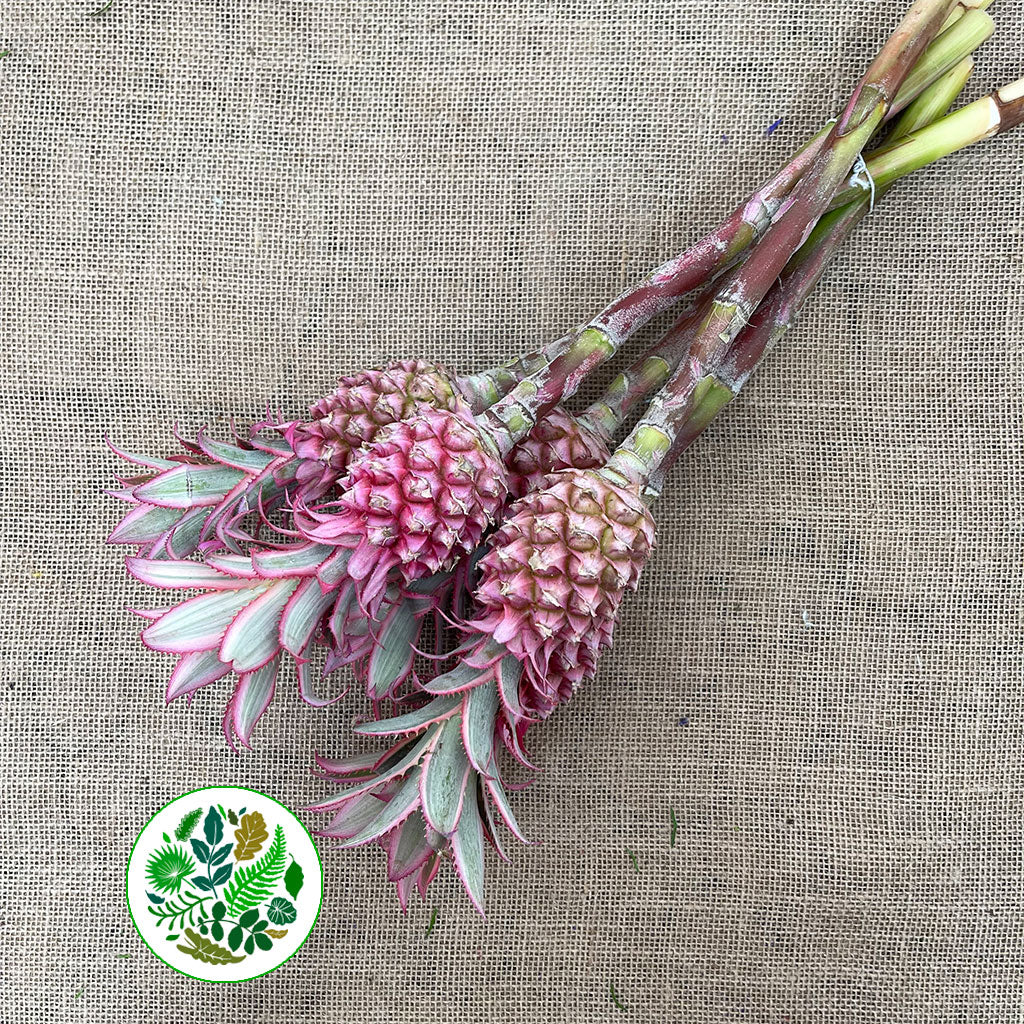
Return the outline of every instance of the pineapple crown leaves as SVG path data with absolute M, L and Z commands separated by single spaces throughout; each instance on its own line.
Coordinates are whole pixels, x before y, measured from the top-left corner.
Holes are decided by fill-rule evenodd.
M 240 553 L 258 540 L 253 527 L 271 526 L 269 515 L 297 500 L 310 501 L 322 498 L 341 478 L 355 449 L 374 438 L 381 426 L 428 408 L 447 408 L 458 401 L 451 376 L 444 369 L 420 360 L 409 360 L 342 379 L 334 393 L 312 407 L 313 422 L 288 422 L 270 413 L 244 437 L 235 430 L 233 442 L 214 441 L 202 429 L 192 441 L 173 431 L 186 452 L 157 458 L 125 452 L 107 439 L 107 444 L 119 457 L 145 471 L 121 480 L 108 494 L 133 506 L 108 537 L 108 543 L 132 545 L 149 558 L 185 558 L 195 553 L 222 550 Z M 262 437 L 264 430 L 272 430 L 281 436 Z
M 124 452 L 107 440 L 112 450 L 127 461 L 147 469 L 147 473 L 120 479 L 121 486 L 106 493 L 133 506 L 107 538 L 108 543 L 132 545 L 149 558 L 185 558 L 199 551 L 225 550 L 240 552 L 255 541 L 253 526 L 268 523 L 267 517 L 283 505 L 294 488 L 295 468 L 293 454 L 281 441 L 263 442 L 238 438 L 234 444 L 213 441 L 200 431 L 196 441 L 189 441 L 176 434 L 187 453 L 156 459 Z
M 268 899 L 284 872 L 286 857 L 284 829 L 278 824 L 270 846 L 260 859 L 236 870 L 224 893 L 224 900 L 230 916 L 237 916 L 241 912 L 255 908 Z
M 404 910 L 414 886 L 424 895 L 443 858 L 451 861 L 472 903 L 483 915 L 484 841 L 489 842 L 504 859 L 496 822 L 500 817 L 516 837 L 526 841 L 509 806 L 498 767 L 496 737 L 500 731 L 498 684 L 492 679 L 456 693 L 442 695 L 390 719 L 364 723 L 356 728 L 363 735 L 400 737 L 382 756 L 361 755 L 342 762 L 317 757 L 318 775 L 346 786 L 342 791 L 313 805 L 310 809 L 333 817 L 319 833 L 350 847 L 376 842 L 387 854 L 388 878 L 395 883 Z

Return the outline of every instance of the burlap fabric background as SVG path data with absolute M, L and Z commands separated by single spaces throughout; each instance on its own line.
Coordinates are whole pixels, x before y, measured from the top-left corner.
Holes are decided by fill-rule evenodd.
M 297 809 L 326 790 L 306 774 L 313 749 L 343 754 L 359 699 L 315 713 L 285 684 L 246 757 L 227 751 L 218 728 L 224 686 L 187 708 L 162 704 L 169 659 L 142 650 L 125 604 L 150 602 L 103 541 L 121 508 L 101 494 L 119 467 L 101 441 L 106 430 L 132 450 L 168 451 L 173 420 L 187 430 L 257 417 L 267 399 L 296 414 L 344 371 L 416 352 L 475 369 L 557 335 L 710 225 L 841 101 L 905 2 L 665 2 L 142 2 L 123 0 L 93 19 L 88 4 L 15 2 L 0 11 L 0 182 L 3 426 L 2 1021 L 397 1022 L 483 1021 L 912 1022 L 1020 1020 L 1022 1001 L 1022 473 L 1024 268 L 1023 134 L 979 148 L 920 175 L 880 207 L 823 285 L 800 329 L 678 470 L 659 510 L 660 549 L 599 678 L 534 736 L 542 779 L 514 800 L 524 826 L 546 843 L 488 867 L 488 921 L 477 919 L 446 870 L 427 905 L 401 917 L 375 850 L 325 855 L 327 899 L 311 941 L 277 974 L 239 986 L 210 986 L 175 975 L 145 951 L 125 912 L 122 875 L 133 836 L 157 807 L 187 789 L 224 782 L 255 786 Z M 999 34 L 983 53 L 973 95 L 1020 74 L 1024 12 L 998 3 Z M 680 821 L 676 848 L 668 846 L 670 807 Z M 610 1003 L 612 982 L 629 1013 Z

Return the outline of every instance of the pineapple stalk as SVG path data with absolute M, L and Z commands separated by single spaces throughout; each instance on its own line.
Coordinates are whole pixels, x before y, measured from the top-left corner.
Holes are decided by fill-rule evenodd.
M 764 357 L 793 326 L 805 302 L 842 245 L 874 204 L 864 195 L 860 200 L 824 215 L 747 326 L 734 341 L 716 373 L 705 378 L 705 395 L 676 435 L 668 455 L 647 484 L 645 492 L 651 500 L 660 493 L 667 469 L 743 386 Z M 917 139 L 932 135 L 949 138 L 954 133 L 960 142 L 949 150 L 965 147 L 980 138 L 1010 130 L 1024 121 L 1024 81 L 1012 84 L 946 117 L 935 118 L 955 101 L 974 68 L 972 61 L 964 61 L 926 91 L 893 128 L 884 151 L 901 148 Z M 978 118 L 963 119 L 962 115 L 973 108 L 989 110 L 985 135 L 962 128 Z M 884 178 L 877 183 L 873 201 L 878 202 L 892 185 L 892 178 Z M 681 318 L 669 333 L 686 332 L 686 318 Z
M 612 456 L 603 472 L 611 479 L 623 485 L 645 485 L 667 455 L 675 438 L 710 386 L 706 381 L 796 251 L 800 248 L 846 178 L 856 158 L 885 118 L 891 102 L 923 47 L 949 14 L 949 3 L 924 1 L 915 5 L 863 77 L 847 107 L 811 165 L 777 215 L 773 223 L 742 264 L 719 289 L 691 344 L 690 354 L 656 398 L 644 418 Z
M 830 121 L 796 152 L 784 166 L 756 190 L 721 225 L 677 257 L 672 258 L 622 294 L 584 326 L 548 346 L 542 353 L 461 380 L 460 385 L 474 411 L 485 413 L 486 425 L 496 434 L 501 452 L 510 450 L 548 406 L 570 396 L 584 376 L 657 315 L 672 306 L 685 295 L 735 262 L 767 229 L 780 206 L 812 162 L 833 127 Z M 946 0 L 918 0 L 889 44 L 890 54 L 901 44 L 911 47 L 899 62 L 912 70 L 893 97 L 884 117 L 894 116 L 992 35 L 993 21 L 981 8 L 992 0 L 951 4 Z M 937 37 L 939 17 L 948 18 Z M 933 12 L 942 7 L 940 17 Z

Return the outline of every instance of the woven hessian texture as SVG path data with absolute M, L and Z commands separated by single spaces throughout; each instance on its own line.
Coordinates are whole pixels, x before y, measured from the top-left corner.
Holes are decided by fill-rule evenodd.
M 344 372 L 417 352 L 471 370 L 553 338 L 594 312 L 624 285 L 707 230 L 840 103 L 904 9 L 906 0 L 598 3 L 583 0 L 167 3 L 121 0 L 94 18 L 88 4 L 12 2 L 0 10 L 0 179 L 0 369 L 3 375 L 3 643 L 0 1020 L 41 1022 L 688 1022 L 1017 1022 L 1024 997 L 1022 906 L 1022 424 L 1024 420 L 1024 134 L 985 144 L 918 175 L 880 205 L 829 274 L 797 331 L 676 471 L 657 513 L 660 546 L 598 678 L 530 738 L 543 775 L 513 803 L 527 831 L 545 843 L 488 863 L 487 921 L 478 919 L 446 866 L 427 904 L 401 916 L 377 849 L 324 853 L 326 900 L 312 939 L 282 970 L 241 986 L 213 986 L 178 976 L 153 958 L 133 930 L 122 893 L 130 842 L 159 805 L 200 785 L 248 784 L 298 809 L 328 791 L 308 774 L 312 752 L 349 753 L 358 693 L 324 712 L 305 707 L 287 679 L 244 757 L 229 752 L 219 731 L 225 685 L 165 708 L 162 692 L 172 659 L 143 650 L 129 607 L 158 600 L 124 575 L 123 552 L 102 543 L 124 507 L 100 493 L 120 469 L 102 434 L 135 451 L 173 452 L 172 423 L 225 436 L 230 415 L 251 423 L 270 401 L 294 416 Z M 995 3 L 998 35 L 981 53 L 971 96 L 1019 76 L 1024 24 L 1019 5 Z

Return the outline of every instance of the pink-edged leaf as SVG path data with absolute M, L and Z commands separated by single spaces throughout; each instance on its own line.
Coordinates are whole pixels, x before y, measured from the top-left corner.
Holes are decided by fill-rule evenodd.
M 510 807 L 503 787 L 500 778 L 496 776 L 483 780 L 500 816 L 511 833 L 525 845 L 537 845 L 534 841 L 527 839 L 523 833 Z
M 182 511 L 178 509 L 164 508 L 147 504 L 141 504 L 132 509 L 113 529 L 106 540 L 110 544 L 148 544 L 159 538 L 175 525 L 182 518 Z
M 183 464 L 161 473 L 156 477 L 135 489 L 135 495 L 138 500 L 162 507 L 183 509 L 218 504 L 237 484 L 243 477 L 241 471 L 219 465 L 199 465 Z
M 166 547 L 170 555 L 174 558 L 184 558 L 197 552 L 203 527 L 210 513 L 209 509 L 204 507 L 187 511 L 175 527 L 167 532 Z
M 164 607 L 160 608 L 154 608 L 145 609 L 131 608 L 125 609 L 131 613 L 150 622 L 155 621 L 170 611 L 172 607 Z
M 146 645 L 158 651 L 183 654 L 217 647 L 231 622 L 243 607 L 263 594 L 271 584 L 262 584 L 233 590 L 203 594 L 185 601 L 173 608 L 143 631 L 142 638 Z
M 394 882 L 410 877 L 421 868 L 434 852 L 427 841 L 424 823 L 420 815 L 411 815 L 393 835 L 387 851 L 387 877 Z
M 370 657 L 366 678 L 367 694 L 374 700 L 380 700 L 392 694 L 397 686 L 407 678 L 412 669 L 414 657 L 413 646 L 420 633 L 422 622 L 416 615 L 416 606 L 413 600 L 399 598 L 398 602 L 390 607 L 380 627 L 377 640 Z
M 409 902 L 413 891 L 415 880 L 415 875 L 409 875 L 399 879 L 395 883 L 397 897 L 403 914 L 407 914 Z
M 326 545 L 311 543 L 305 543 L 280 549 L 260 551 L 253 555 L 253 567 L 260 576 L 266 578 L 278 578 L 315 575 L 317 567 L 331 554 L 332 549 Z
M 461 815 L 468 781 L 471 770 L 462 740 L 460 715 L 456 715 L 445 722 L 434 746 L 427 756 L 421 770 L 420 793 L 424 817 L 431 827 L 443 836 L 450 836 L 455 830 Z
M 471 690 L 465 695 L 463 710 L 463 740 L 470 763 L 479 774 L 485 776 L 489 774 L 489 766 L 494 753 L 494 733 L 499 701 L 495 683 L 491 681 Z
M 275 461 L 275 457 L 258 449 L 246 449 L 234 444 L 216 441 L 208 437 L 203 430 L 197 435 L 197 443 L 203 452 L 218 462 L 240 470 L 248 474 L 259 473 Z
M 460 705 L 459 697 L 443 696 L 434 698 L 425 706 L 395 717 L 378 721 L 360 723 L 352 728 L 355 733 L 368 736 L 381 735 L 397 735 L 419 730 L 434 722 L 439 721 L 451 715 Z
M 199 651 L 182 657 L 169 678 L 166 690 L 166 702 L 169 703 L 185 694 L 191 699 L 192 694 L 199 689 L 222 678 L 231 671 L 230 666 L 223 663 L 218 659 L 215 651 Z
M 330 797 L 311 805 L 309 809 L 315 811 L 327 811 L 337 809 L 341 803 L 360 793 L 367 792 L 403 775 L 421 760 L 426 752 L 436 741 L 436 732 L 440 727 L 435 725 L 417 742 L 411 745 L 402 757 L 394 761 L 389 767 L 374 774 L 372 778 L 363 781 L 352 780 L 352 787 L 335 797 Z
M 106 435 L 104 440 L 108 447 L 119 457 L 132 464 L 143 466 L 156 470 L 161 470 L 173 468 L 180 463 L 171 459 L 156 457 L 152 457 L 128 452 L 115 445 Z
M 497 664 L 496 673 L 501 702 L 513 722 L 521 721 L 527 714 L 521 703 L 519 693 L 519 686 L 522 675 L 523 667 L 522 663 L 512 655 L 506 653 Z
M 223 724 L 225 738 L 232 749 L 237 751 L 233 738 L 237 737 L 244 746 L 250 748 L 250 738 L 255 724 L 268 707 L 274 696 L 279 660 L 275 658 L 257 670 L 240 675 L 235 690 L 226 707 Z
M 520 732 L 518 726 L 511 724 L 507 718 L 499 722 L 500 735 L 509 753 L 523 766 L 533 771 L 539 770 L 535 764 L 528 758 L 522 745 Z
M 427 861 L 417 878 L 416 884 L 423 900 L 426 900 L 427 890 L 437 873 L 440 865 L 440 856 L 436 853 L 434 857 Z
M 484 810 L 484 832 L 485 836 L 495 850 L 501 860 L 508 863 L 509 859 L 501 842 L 490 800 L 486 791 L 481 790 L 481 800 Z
M 358 627 L 361 635 L 365 635 L 368 630 L 367 617 L 358 612 L 358 617 L 351 621 L 349 616 L 357 612 L 356 594 L 353 583 L 349 580 L 337 591 L 332 591 L 335 595 L 335 601 L 334 608 L 330 616 L 329 627 L 339 647 L 343 645 L 354 627 Z
M 321 564 L 317 571 L 318 577 L 323 585 L 328 588 L 336 587 L 347 575 L 347 567 L 351 551 L 345 548 L 337 548 L 334 553 Z
M 318 693 L 313 678 L 313 671 L 308 659 L 308 651 L 296 656 L 296 672 L 298 687 L 301 699 L 307 704 L 313 707 L 322 708 L 332 705 L 343 698 L 349 692 L 349 686 L 345 685 L 339 692 L 332 696 L 323 696 Z
M 297 585 L 298 580 L 281 580 L 273 583 L 263 593 L 240 610 L 226 631 L 220 649 L 220 660 L 230 663 L 236 672 L 254 671 L 276 655 L 280 649 L 278 632 L 279 620 L 283 610 Z
M 279 637 L 281 645 L 294 656 L 298 657 L 305 651 L 312 639 L 322 617 L 333 601 L 335 595 L 329 593 L 325 594 L 315 578 L 302 580 L 291 597 L 281 617 L 279 628 Z
M 231 576 L 248 579 L 255 581 L 261 579 L 251 566 L 251 557 L 247 555 L 218 553 L 206 556 L 206 564 L 219 571 Z
M 489 667 L 483 669 L 469 665 L 461 660 L 453 669 L 422 684 L 422 688 L 425 692 L 437 694 L 451 694 L 460 693 L 483 684 L 484 680 L 493 676 L 493 668 Z
M 506 648 L 489 635 L 471 634 L 461 649 L 465 651 L 463 659 L 471 666 L 482 669 L 491 667 L 508 653 Z
M 477 786 L 475 782 L 468 789 L 462 813 L 452 840 L 453 861 L 457 873 L 472 903 L 479 913 L 484 917 L 484 845 L 483 830 L 477 802 Z
M 244 584 L 201 562 L 168 559 L 160 560 L 145 559 L 140 557 L 127 557 L 126 562 L 127 571 L 137 579 L 151 586 L 168 589 L 185 588 L 193 588 L 211 590 L 233 590 Z
M 376 816 L 380 811 L 382 803 L 374 794 L 355 795 L 351 801 L 343 803 L 332 819 L 318 834 L 337 839 L 348 839 L 362 831 Z
M 360 754 L 341 759 L 326 758 L 318 754 L 314 754 L 314 759 L 324 778 L 341 778 L 353 775 L 361 775 L 372 771 L 376 766 L 379 759 L 379 751 L 371 750 Z
M 374 841 L 405 820 L 420 805 L 418 772 L 414 771 L 398 786 L 391 798 L 374 818 L 363 830 L 344 842 L 342 846 L 346 848 L 358 846 Z

